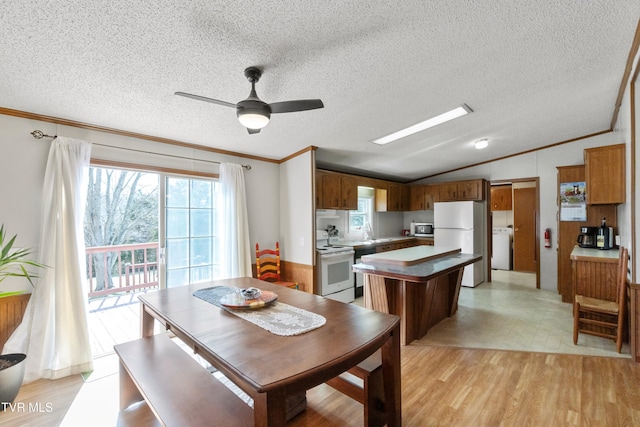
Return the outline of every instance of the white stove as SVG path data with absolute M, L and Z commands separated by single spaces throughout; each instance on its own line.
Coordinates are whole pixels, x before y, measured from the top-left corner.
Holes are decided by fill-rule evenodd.
M 353 247 L 344 245 L 335 245 L 330 243 L 331 239 L 328 234 L 327 230 L 316 230 L 316 249 L 319 254 L 331 254 L 336 253 L 353 251 Z
M 317 252 L 321 255 L 348 252 L 354 253 L 353 247 L 349 246 L 333 245 L 325 245 L 321 246 L 317 246 L 316 248 Z
M 348 303 L 354 301 L 355 297 L 355 292 L 352 268 L 355 252 L 351 246 L 335 245 L 330 245 L 326 231 L 318 229 L 316 242 L 317 262 L 317 292 L 324 297 Z

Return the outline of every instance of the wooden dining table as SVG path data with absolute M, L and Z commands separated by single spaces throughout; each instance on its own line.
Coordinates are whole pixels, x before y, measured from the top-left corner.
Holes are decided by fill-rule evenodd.
M 384 385 L 385 410 L 389 426 L 401 426 L 400 324 L 399 317 L 381 313 L 351 304 L 347 304 L 251 278 L 235 278 L 165 289 L 141 296 L 141 336 L 146 337 L 154 334 L 154 321 L 158 321 L 251 397 L 254 401 L 254 418 L 256 426 L 283 426 L 286 422 L 286 398 L 319 385 L 357 365 L 376 351 L 381 350 Z M 326 317 L 326 324 L 300 335 L 286 336 L 276 335 L 236 315 L 231 311 L 203 300 L 192 294 L 197 290 L 215 286 L 225 286 L 245 289 L 251 287 L 277 293 L 276 301 Z

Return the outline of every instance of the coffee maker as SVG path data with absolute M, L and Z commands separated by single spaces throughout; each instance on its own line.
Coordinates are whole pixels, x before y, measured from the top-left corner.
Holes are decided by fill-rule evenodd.
M 596 244 L 597 238 L 598 227 L 583 226 L 580 230 L 580 234 L 578 235 L 577 242 L 580 247 L 585 248 L 596 248 Z

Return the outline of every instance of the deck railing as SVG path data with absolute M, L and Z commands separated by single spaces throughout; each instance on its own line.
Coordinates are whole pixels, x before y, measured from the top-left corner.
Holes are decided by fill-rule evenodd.
M 87 278 L 89 286 L 89 298 L 139 290 L 140 289 L 158 287 L 158 242 L 95 247 L 86 247 L 87 267 Z

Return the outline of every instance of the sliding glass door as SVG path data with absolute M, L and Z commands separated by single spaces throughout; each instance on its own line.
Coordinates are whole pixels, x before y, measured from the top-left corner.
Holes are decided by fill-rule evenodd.
M 213 280 L 219 276 L 220 254 L 216 228 L 217 216 L 217 195 L 219 188 L 219 183 L 213 180 L 166 176 L 165 180 L 164 221 L 165 225 L 166 287 L 174 287 L 199 282 Z

